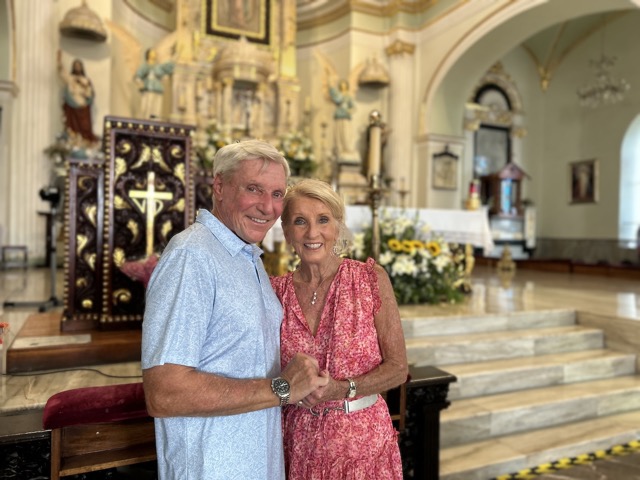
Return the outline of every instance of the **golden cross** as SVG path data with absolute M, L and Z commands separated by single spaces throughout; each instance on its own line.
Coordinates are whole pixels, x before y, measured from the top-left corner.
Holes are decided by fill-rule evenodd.
M 129 191 L 129 196 L 143 214 L 146 212 L 146 256 L 149 257 L 154 253 L 154 225 L 156 215 L 162 211 L 164 205 L 163 200 L 173 200 L 173 192 L 155 192 L 155 172 L 149 171 L 147 177 L 147 190 L 133 190 Z

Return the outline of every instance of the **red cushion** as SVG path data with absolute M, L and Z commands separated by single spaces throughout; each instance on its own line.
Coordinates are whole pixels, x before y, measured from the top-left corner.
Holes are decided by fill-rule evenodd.
M 143 384 L 141 382 L 106 386 L 78 388 L 57 393 L 48 399 L 43 412 L 43 429 L 53 429 L 73 425 L 85 424 L 106 423 L 139 418 L 148 417 L 149 415 L 146 409 Z

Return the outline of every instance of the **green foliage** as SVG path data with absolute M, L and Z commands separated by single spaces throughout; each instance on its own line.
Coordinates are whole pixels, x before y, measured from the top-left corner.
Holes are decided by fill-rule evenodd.
M 391 217 L 382 213 L 380 221 L 380 254 L 378 262 L 388 272 L 398 304 L 418 304 L 459 303 L 464 297 L 461 287 L 464 279 L 464 251 L 459 245 L 449 244 L 434 236 L 428 226 L 420 224 L 417 218 L 411 219 L 403 216 Z M 364 231 L 355 235 L 351 256 L 364 261 L 372 253 L 372 229 L 369 225 Z

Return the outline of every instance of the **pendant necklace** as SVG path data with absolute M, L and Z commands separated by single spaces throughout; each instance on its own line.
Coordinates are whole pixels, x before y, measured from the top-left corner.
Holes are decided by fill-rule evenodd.
M 311 301 L 310 300 L 311 305 L 315 305 L 317 301 L 318 297 L 318 292 L 320 288 L 328 278 L 332 277 L 334 275 L 328 274 L 330 275 L 325 276 L 323 280 L 321 281 L 313 292 L 312 296 Z M 327 269 L 327 270 L 331 270 L 331 267 Z
M 326 279 L 330 277 L 330 275 L 324 278 L 318 285 L 313 293 L 312 298 L 310 303 L 313 305 L 315 305 L 317 300 L 317 292 L 320 288 Z

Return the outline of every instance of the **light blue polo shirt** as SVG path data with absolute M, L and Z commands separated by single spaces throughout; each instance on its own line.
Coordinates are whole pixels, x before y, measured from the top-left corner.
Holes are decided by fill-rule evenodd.
M 172 238 L 162 255 L 148 285 L 142 337 L 142 369 L 172 363 L 194 367 L 198 370 L 232 378 L 274 378 L 280 373 L 280 326 L 282 318 L 282 308 L 272 289 L 260 257 L 262 252 L 257 246 L 245 243 L 208 211 L 200 209 L 195 223 Z M 176 417 L 155 419 L 159 479 L 164 480 L 175 479 L 210 480 L 272 480 L 284 479 L 284 469 L 280 407 L 276 407 L 244 414 L 213 417 Z

